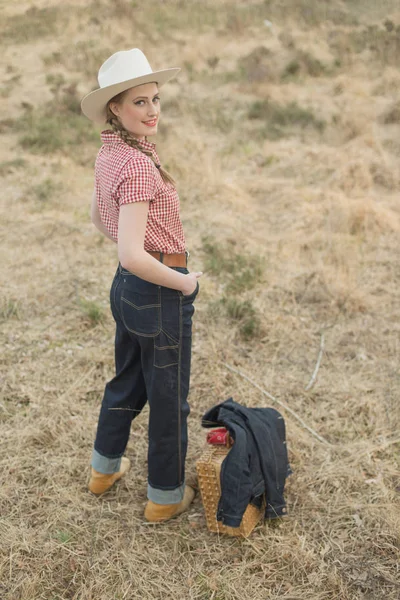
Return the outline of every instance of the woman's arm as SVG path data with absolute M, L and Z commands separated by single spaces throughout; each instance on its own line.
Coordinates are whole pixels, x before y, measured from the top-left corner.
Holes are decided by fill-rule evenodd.
M 144 250 L 144 242 L 149 206 L 149 202 L 140 201 L 120 205 L 118 232 L 118 255 L 121 266 L 143 279 L 153 283 L 181 291 L 185 295 L 191 294 L 196 289 L 197 278 L 201 276 L 202 272 L 193 272 L 186 275 L 167 267 Z
M 94 190 L 92 197 L 91 208 L 91 219 L 96 228 L 108 238 L 117 243 L 111 235 L 106 228 L 101 219 L 101 218 L 97 204 L 96 193 Z

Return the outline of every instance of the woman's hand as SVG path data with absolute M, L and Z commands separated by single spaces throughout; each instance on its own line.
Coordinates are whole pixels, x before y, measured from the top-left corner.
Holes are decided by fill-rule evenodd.
M 185 295 L 191 295 L 195 290 L 197 286 L 197 279 L 200 278 L 203 273 L 201 272 L 189 272 L 185 277 L 185 287 L 181 289 L 182 294 Z
M 140 201 L 120 205 L 118 232 L 118 257 L 122 267 L 141 278 L 152 283 L 181 291 L 183 295 L 190 295 L 195 291 L 197 284 L 197 278 L 201 276 L 203 272 L 194 272 L 185 274 L 170 268 L 163 264 L 144 250 L 144 241 L 148 215 L 149 201 Z

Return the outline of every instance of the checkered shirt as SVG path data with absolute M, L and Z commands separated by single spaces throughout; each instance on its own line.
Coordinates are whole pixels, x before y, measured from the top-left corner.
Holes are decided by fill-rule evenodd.
M 103 144 L 98 153 L 95 164 L 95 187 L 98 207 L 102 221 L 114 240 L 118 241 L 118 229 L 119 207 L 124 204 L 140 201 L 149 201 L 149 210 L 144 242 L 144 249 L 148 251 L 158 251 L 168 254 L 185 252 L 185 238 L 179 214 L 179 197 L 176 189 L 171 185 L 165 183 L 152 159 L 139 150 L 130 146 L 123 141 L 118 134 L 110 130 L 105 130 L 100 134 Z M 151 151 L 157 163 L 160 164 L 155 144 L 142 139 L 138 141 L 142 147 Z

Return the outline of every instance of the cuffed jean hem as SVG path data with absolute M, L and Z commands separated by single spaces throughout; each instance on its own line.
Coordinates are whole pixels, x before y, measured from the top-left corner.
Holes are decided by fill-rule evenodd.
M 121 460 L 122 457 L 110 458 L 102 455 L 95 449 L 93 449 L 91 465 L 95 470 L 103 474 L 112 474 L 117 472 L 120 470 Z
M 160 504 L 178 504 L 183 500 L 185 487 L 185 482 L 180 487 L 170 490 L 164 490 L 155 488 L 148 484 L 147 491 L 147 495 L 148 499 L 155 503 Z

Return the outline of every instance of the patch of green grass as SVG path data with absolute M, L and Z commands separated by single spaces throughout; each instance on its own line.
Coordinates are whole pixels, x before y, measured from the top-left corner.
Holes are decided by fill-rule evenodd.
M 11 319 L 19 319 L 21 315 L 21 309 L 20 302 L 13 298 L 5 298 L 2 302 L 0 312 L 0 321 L 4 322 Z
M 3 20 L 3 25 L 1 33 L 3 40 L 13 44 L 24 43 L 30 42 L 36 39 L 41 39 L 48 36 L 56 36 L 61 26 L 65 27 L 67 17 L 67 13 L 65 7 L 55 6 L 51 6 L 40 8 L 33 6 L 24 13 L 11 16 Z
M 294 127 L 300 127 L 303 129 L 311 127 L 321 133 L 325 129 L 326 123 L 324 120 L 318 119 L 310 109 L 306 109 L 300 106 L 295 102 L 291 102 L 286 105 L 281 105 L 268 99 L 257 101 L 252 104 L 249 109 L 247 115 L 248 119 L 259 119 L 264 121 L 266 126 L 261 134 L 271 138 L 276 139 L 286 134 L 287 130 Z
M 234 320 L 241 320 L 246 317 L 249 308 L 252 313 L 254 310 L 250 303 L 247 301 L 241 302 L 234 298 L 228 298 L 224 297 L 223 301 L 226 307 L 227 313 L 230 318 Z
M 58 89 L 55 95 L 56 101 L 60 107 L 60 111 L 68 115 L 77 115 L 82 116 L 81 109 L 81 99 L 77 92 L 77 83 L 73 83 Z
M 192 81 L 196 80 L 196 71 L 192 62 L 187 60 L 186 59 L 183 63 L 183 68 L 188 77 L 188 81 Z
M 80 113 L 80 100 L 78 96 L 75 83 L 64 85 L 62 78 L 49 80 L 55 98 L 42 107 L 35 109 L 27 105 L 23 114 L 15 123 L 16 128 L 20 131 L 19 144 L 24 148 L 35 154 L 48 154 L 59 151 L 70 156 L 79 162 L 82 158 L 79 149 L 88 143 L 98 143 L 98 134 L 94 125 Z
M 67 531 L 60 530 L 55 532 L 54 537 L 59 543 L 63 544 L 67 544 L 71 541 L 73 537 L 71 533 Z
M 286 66 L 282 74 L 282 78 L 284 79 L 297 76 L 301 71 L 301 65 L 299 60 L 297 59 L 292 59 Z
M 49 86 L 53 94 L 57 96 L 62 88 L 66 83 L 65 77 L 64 74 L 60 73 L 48 73 L 46 76 L 46 82 Z
M 257 46 L 254 50 L 247 55 L 242 57 L 238 60 L 236 72 L 238 77 L 251 82 L 264 81 L 271 78 L 272 73 L 271 60 L 272 51 L 264 46 Z
M 176 29 L 202 33 L 215 26 L 220 22 L 221 14 L 217 3 L 207 0 L 200 2 L 186 3 L 188 2 L 179 2 L 179 0 L 171 0 L 166 4 L 162 3 L 153 4 L 150 8 L 150 15 L 148 5 L 144 9 L 142 3 L 136 8 L 141 18 L 140 10 L 147 12 L 147 19 L 155 30 L 164 35 Z
M 63 148 L 66 142 L 63 128 L 64 124 L 59 117 L 53 117 L 42 114 L 39 112 L 32 112 L 23 116 L 19 123 L 19 129 L 25 132 L 20 135 L 19 142 L 22 148 L 26 149 L 35 154 L 42 153 L 46 154 L 54 152 Z M 70 144 L 72 136 L 68 136 Z
M 237 68 L 231 71 L 227 71 L 218 73 L 218 77 L 221 84 L 224 84 L 234 82 L 239 82 L 247 80 L 247 74 L 246 70 L 242 67 L 238 66 Z
M 0 93 L 1 97 L 5 98 L 9 97 L 11 93 L 15 86 L 19 83 L 21 78 L 21 75 L 22 74 L 19 73 L 12 75 L 8 80 L 4 81 L 4 82 L 0 91 Z
M 253 288 L 260 280 L 262 273 L 262 261 L 258 259 L 254 259 L 255 263 L 248 263 L 248 265 L 243 267 L 240 272 L 237 273 L 235 278 L 228 284 L 228 289 L 234 293 L 240 293 L 243 289 L 247 290 Z
M 19 142 L 22 147 L 35 154 L 48 154 L 62 149 L 66 154 L 70 153 L 72 157 L 79 156 L 79 145 L 91 142 L 98 142 L 98 135 L 89 121 L 78 115 L 72 114 L 64 117 L 60 114 L 43 114 L 38 110 L 26 115 L 20 121 L 19 128 L 24 131 L 19 138 Z
M 261 324 L 260 320 L 255 311 L 253 314 L 248 314 L 241 322 L 239 331 L 243 339 L 248 341 L 250 339 L 262 337 L 263 333 L 262 334 Z
M 46 179 L 31 188 L 33 194 L 36 199 L 41 203 L 45 204 L 55 196 L 59 193 L 60 185 L 50 178 L 46 178 Z
M 272 154 L 262 158 L 258 163 L 258 166 L 262 167 L 266 167 L 276 163 L 277 162 L 279 162 L 279 158 L 275 155 Z
M 61 51 L 57 51 L 59 50 L 49 53 L 51 54 L 46 54 L 41 57 L 43 62 L 46 67 L 51 67 L 55 65 L 60 66 L 58 65 L 64 64 L 64 60 L 63 60 L 65 52 Z
M 199 2 L 182 2 L 182 0 L 170 0 L 166 3 L 156 3 L 148 6 L 138 2 L 136 4 L 135 13 L 141 28 L 150 22 L 152 27 L 164 35 L 168 35 L 170 31 L 177 29 L 198 34 L 211 29 L 218 29 L 225 34 L 232 35 L 240 35 L 246 32 L 251 25 L 258 25 L 260 21 L 260 15 L 264 10 L 264 1 L 248 3 L 230 3 L 228 8 L 224 3 L 219 3 L 212 0 L 203 0 Z
M 235 115 L 227 111 L 222 102 L 216 106 L 214 111 L 212 111 L 210 119 L 207 119 L 207 125 L 214 131 L 218 130 L 224 133 L 231 133 L 234 129 L 236 120 Z
M 346 58 L 352 53 L 359 54 L 366 50 L 368 51 L 367 58 L 368 62 L 374 60 L 383 65 L 391 65 L 398 67 L 400 59 L 400 25 L 395 25 L 392 21 L 386 20 L 380 25 L 376 24 L 368 25 L 361 29 L 356 29 L 345 32 L 341 31 L 340 35 L 333 36 L 330 43 L 332 49 L 338 54 L 338 58 L 341 62 L 345 62 Z
M 212 131 L 212 132 L 219 131 L 226 134 L 233 131 L 238 121 L 238 108 L 233 100 L 217 98 L 210 99 L 188 99 L 186 103 L 186 108 L 194 117 L 199 128 Z M 205 101 L 207 104 L 207 116 L 205 116 Z
M 96 302 L 83 299 L 79 299 L 79 304 L 81 311 L 91 327 L 94 327 L 99 324 L 102 323 L 105 317 L 103 308 Z
M 358 21 L 357 15 L 350 13 L 349 8 L 346 4 L 351 4 L 350 2 L 338 4 L 329 0 L 287 0 L 284 2 L 276 2 L 276 0 L 264 0 L 264 9 L 267 15 L 266 17 L 272 21 L 285 22 L 288 14 L 299 26 L 316 27 L 322 22 L 329 21 L 338 25 L 356 25 Z
M 3 119 L 0 119 L 0 134 L 7 133 L 12 131 L 17 128 L 16 127 L 16 120 L 11 118 L 7 118 Z
M 312 111 L 301 107 L 295 102 L 291 102 L 286 105 L 280 105 L 268 99 L 260 101 L 257 101 L 252 104 L 248 112 L 248 119 L 262 119 L 274 122 L 283 127 L 291 125 L 298 125 L 302 127 L 311 126 L 320 130 L 324 128 L 324 121 L 317 119 Z
M 239 58 L 235 68 L 231 71 L 218 73 L 218 78 L 222 83 L 237 82 L 249 82 L 276 81 L 276 67 L 272 51 L 264 46 L 261 45 L 256 47 L 248 54 Z
M 230 240 L 223 244 L 215 242 L 209 238 L 203 238 L 204 269 L 207 274 L 215 276 L 220 284 L 224 286 L 224 292 L 221 298 L 210 303 L 208 307 L 211 319 L 218 319 L 222 316 L 226 317 L 237 325 L 239 333 L 242 339 L 247 340 L 257 337 L 262 333 L 261 320 L 257 311 L 250 299 L 243 299 L 237 296 L 252 291 L 258 283 L 262 282 L 264 270 L 263 258 L 238 250 L 234 240 Z
M 387 109 L 381 117 L 381 121 L 385 124 L 399 124 L 400 122 L 400 101 L 396 101 L 391 107 Z
M 286 80 L 295 78 L 301 75 L 308 75 L 312 77 L 318 77 L 328 73 L 328 67 L 318 59 L 314 57 L 309 53 L 304 51 L 298 51 L 295 58 L 292 59 L 286 66 L 282 73 L 282 79 Z
M 82 17 L 90 23 L 99 24 L 112 21 L 118 26 L 118 21 L 123 22 L 130 21 L 135 29 L 152 38 L 156 34 L 162 35 L 164 39 L 175 39 L 175 31 L 183 32 L 187 35 L 197 35 L 212 30 L 226 36 L 239 35 L 247 32 L 249 26 L 260 26 L 260 18 L 265 13 L 267 17 L 264 0 L 248 2 L 215 2 L 215 0 L 171 0 L 160 2 L 147 3 L 137 0 L 115 0 L 111 2 L 104 0 L 94 0 L 85 4 Z
M 16 170 L 17 170 L 26 166 L 26 160 L 20 158 L 7 161 L 0 162 L 0 176 L 4 176 L 11 173 Z
M 96 79 L 96 75 L 100 66 L 116 49 L 105 45 L 104 39 L 87 39 L 77 42 L 73 45 L 69 44 L 61 47 L 60 49 L 49 54 L 42 56 L 43 63 L 47 68 L 58 67 L 63 66 L 67 71 L 79 72 L 86 76 L 89 80 L 93 82 L 93 90 L 98 87 Z M 49 75 L 50 80 L 53 77 L 59 77 L 58 73 Z
M 260 315 L 250 300 L 242 300 L 230 295 L 224 294 L 221 298 L 210 302 L 208 306 L 208 313 L 210 318 L 215 321 L 223 317 L 227 318 L 230 322 L 238 327 L 238 332 L 241 338 L 245 341 L 255 338 L 261 337 L 263 333 Z
M 224 244 L 217 243 L 209 238 L 203 238 L 204 268 L 207 273 L 217 276 L 223 282 L 227 285 L 227 291 L 234 293 L 240 293 L 252 289 L 262 280 L 263 270 L 263 259 L 258 256 L 254 256 L 237 250 L 234 242 L 228 242 Z

